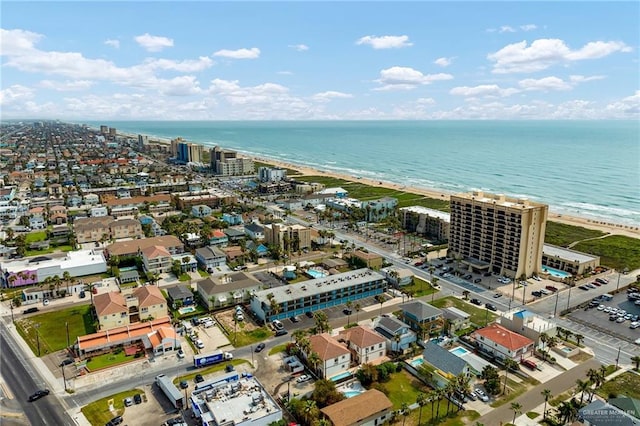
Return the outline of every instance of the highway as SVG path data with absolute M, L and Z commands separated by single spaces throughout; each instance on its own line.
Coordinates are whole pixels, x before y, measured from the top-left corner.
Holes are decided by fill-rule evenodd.
M 4 323 L 0 323 L 0 370 L 0 375 L 6 383 L 16 401 L 21 407 L 27 418 L 32 425 L 70 426 L 76 423 L 66 414 L 66 410 L 53 392 L 49 395 L 33 402 L 28 402 L 28 397 L 37 390 L 47 387 L 39 373 L 35 370 L 27 358 L 22 352 L 8 331 Z

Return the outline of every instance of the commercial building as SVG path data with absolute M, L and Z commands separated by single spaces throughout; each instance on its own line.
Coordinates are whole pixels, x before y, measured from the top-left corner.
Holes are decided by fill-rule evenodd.
M 282 181 L 287 179 L 287 170 L 282 168 L 273 167 L 259 167 L 258 172 L 258 179 L 262 182 L 277 182 Z
M 282 224 L 274 223 L 272 224 L 267 224 L 263 226 L 264 236 L 264 241 L 266 244 L 270 244 L 281 247 L 286 252 L 287 250 L 295 252 L 302 249 L 311 247 L 311 229 L 301 225 L 284 225 Z
M 278 422 L 282 419 L 282 411 L 262 385 L 253 375 L 245 374 L 241 376 L 235 371 L 198 384 L 188 400 L 193 413 L 202 426 L 265 426 Z
M 216 146 L 210 150 L 211 156 L 211 168 L 215 174 L 225 176 L 241 176 L 253 174 L 255 173 L 255 167 L 252 159 L 243 157 L 239 157 L 236 151 L 224 150 L 218 146 Z
M 69 272 L 71 277 L 78 277 L 103 273 L 107 271 L 107 264 L 102 252 L 91 250 L 80 250 L 76 251 L 68 252 L 62 256 L 46 255 L 5 262 L 0 262 L 0 282 L 3 287 L 17 287 L 44 282 L 49 277 L 56 277 L 63 278 L 65 272 Z
M 543 248 L 542 263 L 543 267 L 541 272 L 545 273 L 544 266 L 549 267 L 563 271 L 573 275 L 582 275 L 590 272 L 596 269 L 600 264 L 600 257 L 549 244 L 544 244 Z
M 167 236 L 162 236 L 126 241 L 116 242 L 107 246 L 105 250 L 107 257 L 114 256 L 114 255 L 122 257 L 131 256 L 140 256 L 143 250 L 149 247 L 158 246 L 164 247 L 172 255 L 184 253 L 184 244 L 176 237 L 172 235 L 165 235 Z
M 383 293 L 387 287 L 386 281 L 382 275 L 367 268 L 356 270 L 280 287 L 255 292 L 251 299 L 251 309 L 261 321 L 270 321 L 274 319 L 282 319 L 338 305 Z
M 443 242 L 448 242 L 450 230 L 450 214 L 445 212 L 420 206 L 411 206 L 399 209 L 402 220 L 403 229 Z
M 489 271 L 512 277 L 531 276 L 540 272 L 542 265 L 542 257 L 548 206 L 525 199 L 510 198 L 503 195 L 486 194 L 480 191 L 451 196 L 451 216 L 449 244 L 449 257 L 461 257 L 463 263 L 477 271 Z

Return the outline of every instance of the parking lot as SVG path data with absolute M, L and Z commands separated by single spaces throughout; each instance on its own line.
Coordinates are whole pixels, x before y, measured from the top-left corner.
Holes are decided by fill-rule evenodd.
M 573 320 L 587 324 L 596 329 L 630 341 L 640 338 L 640 327 L 632 330 L 629 326 L 632 321 L 626 320 L 623 322 L 610 321 L 610 313 L 600 310 L 597 307 L 585 309 L 578 309 L 572 312 L 569 316 Z M 640 306 L 635 305 L 633 301 L 628 300 L 626 291 L 615 295 L 611 301 L 600 303 L 606 307 L 617 308 L 623 310 L 632 315 L 640 315 Z

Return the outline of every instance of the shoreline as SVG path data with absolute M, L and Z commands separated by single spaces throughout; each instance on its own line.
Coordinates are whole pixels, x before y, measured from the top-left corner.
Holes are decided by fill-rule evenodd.
M 424 188 L 408 186 L 382 181 L 378 181 L 370 178 L 362 177 L 356 177 L 345 174 L 329 171 L 324 171 L 311 167 L 299 165 L 264 157 L 250 156 L 253 160 L 283 168 L 297 170 L 302 176 L 325 176 L 357 183 L 361 183 L 375 187 L 381 187 L 389 189 L 422 195 L 429 198 L 449 200 L 450 195 L 455 194 L 428 188 Z M 622 235 L 634 238 L 640 238 L 640 229 L 631 225 L 622 224 L 597 220 L 588 218 L 557 213 L 549 211 L 548 216 L 548 220 L 570 225 L 601 231 L 613 235 Z
M 449 199 L 449 196 L 455 193 L 429 188 L 402 185 L 386 181 L 379 181 L 370 178 L 353 176 L 343 173 L 322 170 L 308 166 L 290 163 L 276 159 L 259 156 L 236 150 L 246 156 L 260 162 L 283 168 L 296 170 L 302 175 L 306 176 L 319 175 L 354 182 L 358 182 L 375 187 L 379 187 L 416 194 L 435 199 Z M 553 206 L 549 205 L 548 220 L 599 231 L 613 235 L 622 235 L 634 238 L 640 238 L 640 226 L 618 223 L 599 219 L 560 213 L 550 211 Z M 170 145 L 171 139 L 145 135 L 149 137 L 149 142 Z M 120 136 L 137 139 L 138 134 L 123 132 L 116 132 Z M 206 148 L 211 146 L 197 142 Z

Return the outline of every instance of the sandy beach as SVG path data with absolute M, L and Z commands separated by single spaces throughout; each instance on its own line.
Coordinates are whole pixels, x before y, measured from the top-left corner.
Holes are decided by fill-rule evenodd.
M 374 180 L 366 178 L 357 178 L 352 176 L 331 172 L 279 161 L 268 158 L 256 157 L 251 157 L 256 161 L 273 165 L 278 167 L 296 170 L 301 174 L 307 176 L 325 176 L 350 181 L 357 182 L 376 187 L 382 187 L 395 190 L 422 195 L 431 198 L 448 200 L 451 194 L 431 189 L 405 186 L 388 182 Z M 635 227 L 627 225 L 598 221 L 591 219 L 549 212 L 548 219 L 553 221 L 600 231 L 610 234 L 624 235 L 634 238 L 640 238 L 640 227 Z

